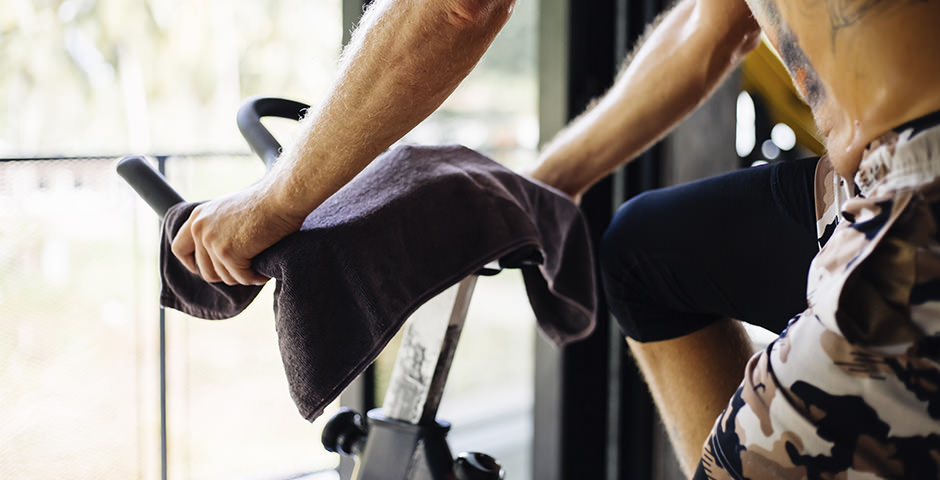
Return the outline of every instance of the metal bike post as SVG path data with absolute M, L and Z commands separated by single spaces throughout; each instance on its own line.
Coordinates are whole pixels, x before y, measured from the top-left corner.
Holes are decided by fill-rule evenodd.
M 166 343 L 166 312 L 162 304 L 159 308 L 159 364 L 160 386 L 160 432 L 161 454 L 161 476 L 162 480 L 167 480 L 168 476 L 167 419 L 167 380 Z M 158 172 L 162 175 L 166 176 L 166 155 L 160 155 L 156 157 Z

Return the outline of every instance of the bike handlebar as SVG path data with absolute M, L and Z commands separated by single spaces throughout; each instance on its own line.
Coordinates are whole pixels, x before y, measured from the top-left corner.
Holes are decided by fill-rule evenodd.
M 281 147 L 274 137 L 261 122 L 262 117 L 276 117 L 299 120 L 309 106 L 300 102 L 274 97 L 253 97 L 245 101 L 239 109 L 236 120 L 240 131 L 254 153 L 264 161 L 266 168 L 270 169 L 280 153 Z M 162 219 L 170 207 L 185 200 L 168 183 L 163 175 L 153 168 L 142 155 L 126 156 L 119 161 L 116 167 L 117 172 L 157 214 Z
M 124 157 L 119 161 L 116 167 L 117 172 L 158 215 L 162 219 L 169 208 L 174 205 L 184 201 L 180 194 L 173 189 L 167 182 L 164 176 L 152 167 L 142 155 Z
M 277 117 L 295 120 L 300 120 L 309 106 L 303 103 L 287 99 L 270 97 L 252 97 L 244 102 L 237 112 L 237 125 L 242 135 L 246 140 L 253 152 L 263 160 L 268 170 L 281 153 L 281 146 L 271 133 L 261 123 L 261 117 Z

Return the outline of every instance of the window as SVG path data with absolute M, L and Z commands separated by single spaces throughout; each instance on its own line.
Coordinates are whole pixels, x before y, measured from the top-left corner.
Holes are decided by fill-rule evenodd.
M 261 163 L 251 158 L 235 127 L 234 114 L 242 99 L 257 93 L 316 99 L 330 82 L 342 35 L 339 0 L 311 2 L 298 0 L 223 2 L 208 0 L 150 0 L 139 2 L 69 0 L 3 3 L 0 7 L 0 53 L 6 61 L 0 76 L 0 292 L 0 478 L 158 478 L 161 473 L 160 363 L 156 263 L 157 220 L 113 172 L 115 158 L 128 153 L 166 153 L 170 179 L 188 199 L 200 199 L 242 186 L 261 175 Z M 317 429 L 301 418 L 291 404 L 277 351 L 270 308 L 260 304 L 238 320 L 211 323 L 170 313 L 167 318 L 167 468 L 170 478 L 286 477 L 335 465 L 333 456 L 317 454 Z

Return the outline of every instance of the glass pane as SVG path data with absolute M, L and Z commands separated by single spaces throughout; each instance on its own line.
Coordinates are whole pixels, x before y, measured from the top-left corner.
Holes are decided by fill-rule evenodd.
M 65 0 L 43 1 L 13 0 L 0 3 L 0 58 L 5 59 L 0 75 L 0 156 L 102 152 L 166 153 L 245 150 L 233 119 L 240 102 L 250 94 L 295 97 L 299 100 L 321 98 L 332 78 L 342 39 L 340 0 L 305 1 L 301 0 L 148 0 L 129 2 L 122 0 Z
M 235 112 L 243 99 L 252 95 L 279 95 L 308 101 L 321 97 L 332 77 L 342 38 L 340 0 L 155 0 L 37 1 L 16 0 L 0 3 L 0 55 L 5 61 L 0 73 L 0 157 L 109 154 L 105 160 L 0 162 L 0 478 L 159 478 L 161 469 L 156 248 L 157 220 L 114 173 L 115 154 L 156 152 L 170 154 L 169 167 L 187 199 L 208 198 L 244 185 L 260 176 L 260 163 L 251 158 L 235 126 Z M 276 478 L 333 466 L 336 460 L 318 449 L 319 425 L 308 424 L 291 404 L 277 350 L 270 305 L 259 304 L 237 321 L 212 323 L 172 314 L 168 315 L 169 478 Z M 203 152 L 237 152 L 222 156 Z
M 300 474 L 336 467 L 337 458 L 323 449 L 319 442 L 323 422 L 330 416 L 331 411 L 312 425 L 299 414 L 291 399 L 279 352 L 272 305 L 273 281 L 258 296 L 245 312 L 232 319 L 216 321 L 201 320 L 173 311 L 167 311 L 168 406 L 170 474 L 172 478 L 293 478 Z M 251 156 L 226 156 L 172 157 L 167 160 L 168 179 L 188 199 L 212 198 L 256 180 L 264 171 L 262 162 Z
M 153 213 L 143 210 L 113 172 L 113 159 L 89 159 L 80 161 L 0 162 L 0 478 L 61 478 L 82 479 L 159 477 L 159 386 L 157 362 L 156 281 L 154 273 L 157 227 Z

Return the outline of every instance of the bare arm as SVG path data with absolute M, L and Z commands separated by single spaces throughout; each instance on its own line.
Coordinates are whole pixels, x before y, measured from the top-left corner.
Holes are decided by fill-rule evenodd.
M 288 188 L 281 191 L 294 199 L 302 199 L 298 214 L 304 215 L 349 180 L 377 155 L 435 110 L 471 70 L 509 16 L 513 2 L 509 0 L 399 0 L 379 1 L 366 13 L 343 56 L 337 81 L 325 103 L 304 122 L 306 136 L 280 160 L 279 179 Z
M 342 57 L 337 78 L 325 100 L 303 120 L 301 140 L 286 149 L 274 168 L 259 182 L 243 190 L 197 207 L 173 242 L 172 251 L 192 271 L 208 281 L 246 284 L 261 283 L 267 280 L 250 269 L 252 258 L 284 236 L 297 230 L 310 212 L 358 173 L 374 158 L 437 108 L 474 66 L 510 16 L 515 0 L 377 0 L 364 15 Z
M 759 43 L 759 28 L 743 0 L 682 0 L 651 30 L 619 74 L 613 86 L 604 96 L 560 133 L 544 148 L 538 165 L 531 173 L 533 177 L 552 185 L 577 198 L 592 185 L 622 164 L 629 162 L 664 136 L 708 97 L 745 54 Z

